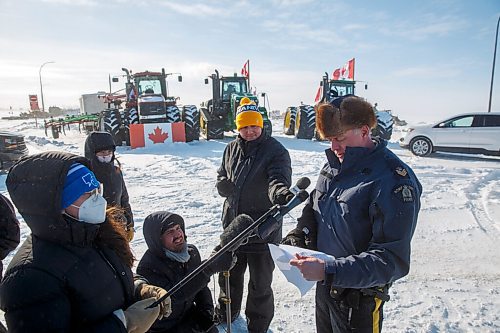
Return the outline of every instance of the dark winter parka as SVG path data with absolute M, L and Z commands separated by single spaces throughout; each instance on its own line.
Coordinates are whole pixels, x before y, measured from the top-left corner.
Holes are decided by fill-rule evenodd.
M 0 260 L 1 260 L 5 259 L 6 256 L 17 247 L 20 241 L 20 232 L 19 223 L 16 217 L 14 208 L 10 202 L 7 198 L 0 194 Z M 0 280 L 3 272 L 3 265 L 0 261 Z
M 410 259 L 410 243 L 417 223 L 422 187 L 412 170 L 386 147 L 387 142 L 381 139 L 373 150 L 361 147 L 347 147 L 342 164 L 330 149 L 326 150 L 328 161 L 320 172 L 316 186 L 304 211 L 312 208 L 317 225 L 317 247 L 319 251 L 332 255 L 337 259 L 326 262 L 327 283 L 343 288 L 366 288 L 386 285 L 406 275 L 409 271 Z
M 0 308 L 5 312 L 5 316 L 10 332 L 128 332 L 121 321 L 113 314 L 114 310 L 127 308 L 133 301 L 134 290 L 132 271 L 110 247 L 95 244 L 100 230 L 105 224 L 97 225 L 80 222 L 62 215 L 62 192 L 67 172 L 71 165 L 76 162 L 89 166 L 85 158 L 63 152 L 47 152 L 26 157 L 15 164 L 10 171 L 6 183 L 13 202 L 31 230 L 31 235 L 27 238 L 11 261 L 0 286 Z
M 98 181 L 102 183 L 104 188 L 104 193 L 103 195 L 109 206 L 115 206 L 120 207 L 125 210 L 127 221 L 127 226 L 134 226 L 132 209 L 129 203 L 129 197 L 122 173 L 119 167 L 114 164 L 115 160 L 114 152 L 116 147 L 112 137 L 108 132 L 91 132 L 88 136 L 85 142 L 85 155 L 90 161 L 94 173 Z M 104 150 L 109 150 L 113 151 L 113 157 L 111 163 L 103 163 L 98 160 L 95 153 Z
M 274 138 L 264 132 L 257 140 L 247 141 L 239 136 L 227 145 L 224 152 L 222 163 L 218 171 L 217 183 L 227 180 L 231 181 L 235 187 L 234 191 L 225 199 L 222 217 L 223 228 L 227 227 L 230 222 L 239 214 L 247 214 L 255 220 L 262 216 L 273 204 L 280 191 L 290 187 L 292 170 L 290 156 L 285 147 Z M 278 243 L 282 237 L 281 227 L 270 235 L 266 241 L 261 240 L 256 237 L 251 237 L 249 243 Z
M 136 273 L 147 279 L 148 283 L 168 290 L 181 280 L 201 264 L 201 260 L 199 252 L 195 246 L 190 244 L 188 246 L 188 251 L 190 255 L 190 259 L 185 263 L 181 263 L 173 260 L 167 257 L 161 241 L 162 230 L 165 224 L 170 225 L 174 225 L 179 224 L 184 232 L 184 224 L 182 218 L 175 214 L 167 212 L 155 212 L 146 218 L 143 226 L 144 236 L 148 249 L 143 256 L 138 265 Z M 195 304 L 199 310 L 209 312 L 213 315 L 213 300 L 207 285 L 210 279 L 207 275 L 200 273 L 171 297 L 172 305 L 172 314 L 168 317 L 154 323 L 149 332 L 176 332 L 176 325 L 182 322 L 185 317 L 189 315 L 190 310 Z

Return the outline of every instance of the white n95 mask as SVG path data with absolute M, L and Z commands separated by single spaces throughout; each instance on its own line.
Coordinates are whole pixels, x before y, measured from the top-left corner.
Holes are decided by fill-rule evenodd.
M 105 222 L 107 203 L 103 196 L 98 193 L 93 193 L 90 197 L 85 200 L 79 207 L 75 205 L 70 205 L 79 209 L 78 216 L 78 220 L 82 222 L 93 224 L 99 224 Z
M 97 156 L 98 161 L 102 163 L 110 163 L 113 157 L 113 154 L 109 154 L 111 155 Z

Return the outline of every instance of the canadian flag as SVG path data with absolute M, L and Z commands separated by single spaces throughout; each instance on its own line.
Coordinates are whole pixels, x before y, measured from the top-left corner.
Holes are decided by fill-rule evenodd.
M 248 78 L 249 76 L 249 60 L 247 60 L 243 66 L 241 70 L 241 74 L 245 77 Z
M 347 79 L 348 80 L 354 80 L 354 74 L 355 58 L 349 60 L 342 68 L 338 68 L 333 71 L 332 75 L 332 79 L 335 80 Z
M 318 103 L 320 101 L 321 97 L 322 90 L 322 86 L 318 87 L 318 88 L 314 102 L 314 103 Z
M 185 126 L 184 122 L 178 122 L 174 123 L 158 123 L 136 124 L 130 124 L 130 140 L 131 148 L 147 147 L 151 147 L 157 144 L 164 144 L 176 142 L 186 142 L 185 133 Z
M 350 80 L 354 80 L 354 75 L 355 57 L 347 62 L 341 70 L 341 78 L 344 79 Z

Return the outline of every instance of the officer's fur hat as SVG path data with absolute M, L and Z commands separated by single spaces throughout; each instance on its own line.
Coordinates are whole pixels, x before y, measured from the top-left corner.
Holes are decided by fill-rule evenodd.
M 372 105 L 363 99 L 353 95 L 347 95 L 335 99 L 329 103 L 321 103 L 316 106 L 316 128 L 322 138 L 336 137 L 350 129 L 359 128 L 365 125 L 374 128 L 377 122 L 375 114 Z

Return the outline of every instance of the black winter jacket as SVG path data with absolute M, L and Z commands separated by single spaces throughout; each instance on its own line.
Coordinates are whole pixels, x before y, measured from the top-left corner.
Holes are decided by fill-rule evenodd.
M 94 173 L 98 181 L 102 183 L 104 188 L 104 193 L 103 195 L 109 206 L 116 206 L 124 208 L 127 220 L 127 226 L 129 227 L 134 225 L 132 210 L 129 201 L 129 197 L 122 173 L 120 168 L 113 163 L 119 161 L 115 159 L 114 152 L 116 147 L 112 137 L 108 132 L 91 132 L 85 142 L 85 155 L 90 161 Z M 113 157 L 111 163 L 103 163 L 98 160 L 95 154 L 96 152 L 108 149 L 113 151 Z
M 0 194 L 0 260 L 1 260 L 5 259 L 6 256 L 17 247 L 20 241 L 20 232 L 19 223 L 16 217 L 15 213 L 14 208 L 10 202 L 7 198 Z M 0 261 L 0 280 L 3 272 L 3 265 Z
M 273 204 L 279 191 L 290 187 L 292 173 L 290 156 L 285 147 L 274 138 L 263 132 L 258 139 L 251 141 L 246 141 L 239 136 L 227 145 L 225 149 L 221 166 L 218 170 L 217 185 L 228 179 L 235 186 L 231 194 L 223 193 L 219 190 L 220 195 L 227 197 L 224 203 L 222 218 L 223 228 L 227 227 L 230 222 L 239 214 L 247 214 L 255 220 L 264 214 Z M 275 231 L 266 240 L 271 243 L 278 243 L 282 237 L 281 227 Z M 249 243 L 265 243 L 267 242 L 252 236 Z
M 137 273 L 147 279 L 148 283 L 168 290 L 199 266 L 201 262 L 200 254 L 194 245 L 188 245 L 188 250 L 190 257 L 189 262 L 183 263 L 172 260 L 165 255 L 164 248 L 161 242 L 161 232 L 163 223 L 170 223 L 169 220 L 174 214 L 166 212 L 157 212 L 150 215 L 145 219 L 143 228 L 145 240 L 148 246 L 147 250 L 140 261 L 137 268 Z M 213 301 L 208 287 L 206 286 L 211 278 L 202 272 L 173 295 L 171 299 L 172 303 L 172 314 L 168 317 L 158 321 L 151 327 L 150 332 L 177 332 L 176 325 L 182 322 L 185 317 L 189 315 L 191 308 L 196 304 L 197 309 L 213 315 Z
M 132 271 L 110 248 L 97 246 L 94 241 L 100 226 L 77 221 L 61 214 L 62 192 L 67 171 L 73 163 L 77 162 L 88 166 L 88 162 L 85 158 L 70 154 L 58 152 L 47 152 L 29 156 L 16 163 L 11 169 L 6 182 L 12 201 L 30 228 L 32 233 L 22 245 L 10 263 L 0 287 L 0 307 L 5 313 L 5 318 L 10 332 L 127 332 L 121 321 L 113 314 L 114 310 L 127 308 L 133 301 L 134 290 Z

